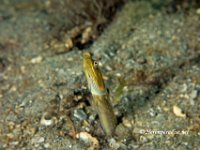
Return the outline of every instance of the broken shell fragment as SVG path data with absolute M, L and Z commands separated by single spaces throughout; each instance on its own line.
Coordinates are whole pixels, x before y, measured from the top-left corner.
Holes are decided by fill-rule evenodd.
M 177 106 L 174 105 L 173 107 L 173 111 L 176 116 L 185 118 L 186 116 L 187 115 L 183 113 L 181 109 Z
M 90 143 L 90 147 L 88 149 L 90 150 L 99 149 L 99 140 L 98 142 L 97 138 L 94 137 L 90 134 L 86 132 L 81 132 L 77 134 L 76 137 L 77 138 L 85 142 L 86 143 Z
M 53 118 L 48 116 L 47 113 L 44 113 L 41 118 L 40 123 L 42 125 L 46 126 L 50 126 L 54 123 L 54 119 Z

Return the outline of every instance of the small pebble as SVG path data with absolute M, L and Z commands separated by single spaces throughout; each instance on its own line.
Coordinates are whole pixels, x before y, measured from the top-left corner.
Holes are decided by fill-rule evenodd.
M 31 63 L 34 64 L 41 63 L 42 59 L 43 60 L 42 56 L 39 56 L 31 59 Z
M 186 116 L 186 114 L 182 113 L 182 110 L 177 106 L 173 106 L 173 111 L 176 116 L 185 118 Z
M 26 69 L 25 66 L 21 66 L 20 69 L 23 74 L 26 73 Z
M 155 117 L 157 113 L 156 112 L 153 108 L 150 108 L 149 111 L 148 111 L 151 117 Z
M 15 141 L 11 142 L 11 145 L 18 145 L 19 143 L 19 141 Z
M 140 136 L 140 140 L 139 138 L 140 142 L 144 143 L 148 142 L 148 138 L 147 140 L 146 136 Z
M 87 114 L 81 109 L 78 109 L 74 110 L 74 117 L 80 120 L 84 120 L 87 119 Z
M 44 146 L 46 148 L 50 148 L 50 144 L 49 143 L 45 143 Z
M 187 88 L 187 85 L 184 83 L 182 86 L 181 92 L 186 92 Z
M 18 89 L 17 88 L 16 86 L 12 86 L 10 89 L 10 91 L 14 92 Z
M 199 7 L 196 11 L 196 14 L 199 15 L 200 15 L 200 9 Z
M 91 27 L 88 27 L 83 31 L 82 36 L 81 43 L 83 44 L 87 43 L 90 39 L 92 35 L 93 32 Z
M 190 95 L 191 98 L 194 99 L 197 97 L 198 93 L 198 91 L 197 90 L 193 90 Z
M 120 137 L 125 137 L 130 136 L 131 132 L 129 131 L 131 130 L 126 127 L 125 127 L 122 123 L 118 125 L 115 130 L 115 134 Z
M 35 137 L 31 140 L 32 144 L 36 144 L 43 143 L 45 141 L 44 137 L 37 136 Z
M 66 39 L 65 44 L 66 49 L 68 50 L 72 48 L 73 46 L 73 42 L 71 38 L 67 38 L 69 39 Z
M 95 121 L 95 117 L 97 116 L 93 115 L 90 115 L 89 118 L 90 123 L 91 122 Z
M 112 149 L 116 149 L 116 150 L 120 148 L 120 144 L 116 142 L 117 141 L 113 138 L 112 137 L 109 141 L 109 145 Z
M 132 126 L 131 121 L 127 118 L 124 117 L 122 120 L 124 126 L 128 128 L 131 128 Z
M 90 147 L 87 149 L 99 149 L 99 142 L 96 137 L 90 136 L 92 135 L 86 132 L 81 132 L 77 134 L 76 137 L 81 140 L 85 142 L 86 143 L 90 143 Z

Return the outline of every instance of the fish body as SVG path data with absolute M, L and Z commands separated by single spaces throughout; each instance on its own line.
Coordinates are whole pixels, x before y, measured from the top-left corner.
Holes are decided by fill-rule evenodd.
M 117 120 L 112 107 L 110 103 L 109 97 L 109 93 L 108 93 L 106 88 L 104 82 L 101 72 L 96 61 L 93 60 L 91 55 L 89 52 L 85 52 L 83 55 L 83 61 L 84 71 L 87 79 L 88 85 L 89 88 L 93 98 L 92 100 L 92 104 L 95 109 L 97 112 L 100 119 L 101 125 L 104 130 L 106 134 L 106 135 L 110 136 L 112 135 L 117 124 Z

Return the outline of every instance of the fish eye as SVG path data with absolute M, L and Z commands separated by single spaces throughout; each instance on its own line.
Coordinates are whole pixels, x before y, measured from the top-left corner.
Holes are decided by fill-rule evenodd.
M 98 64 L 95 60 L 94 62 L 94 65 L 95 67 L 99 65 Z

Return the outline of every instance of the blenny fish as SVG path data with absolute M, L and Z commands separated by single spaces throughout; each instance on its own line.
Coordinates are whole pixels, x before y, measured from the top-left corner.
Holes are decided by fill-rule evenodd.
M 88 87 L 92 95 L 92 105 L 97 112 L 98 116 L 99 116 L 101 125 L 106 134 L 106 135 L 111 136 L 113 135 L 115 128 L 117 124 L 117 120 L 115 115 L 111 103 L 110 105 L 109 95 L 108 91 L 105 85 L 102 74 L 98 66 L 98 64 L 94 59 L 93 61 L 92 56 L 89 52 L 85 52 L 83 55 L 83 64 L 84 70 L 88 84 Z

